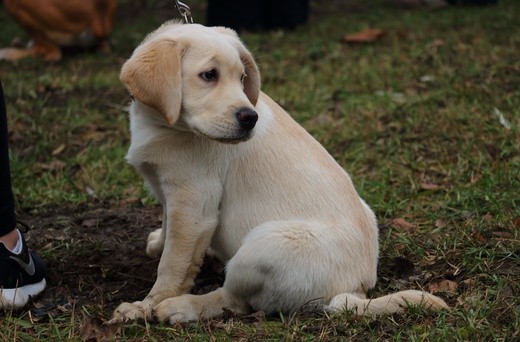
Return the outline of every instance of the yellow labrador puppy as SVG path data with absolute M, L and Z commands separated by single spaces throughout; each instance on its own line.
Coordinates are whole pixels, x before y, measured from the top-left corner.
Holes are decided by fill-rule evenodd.
M 160 258 L 156 283 L 143 301 L 121 304 L 114 312 L 112 322 L 155 317 L 162 321 L 178 322 L 218 316 L 224 307 L 240 313 L 262 310 L 267 313 L 292 312 L 309 302 L 317 302 L 330 311 L 352 310 L 359 314 L 374 314 L 400 312 L 409 304 L 437 309 L 448 307 L 442 299 L 421 291 L 410 290 L 374 299 L 366 299 L 366 291 L 375 285 L 378 256 L 378 230 L 374 213 L 358 195 L 349 176 L 316 140 L 300 126 L 278 105 L 260 90 L 259 72 L 253 58 L 233 31 L 225 28 L 170 22 L 149 35 L 122 67 L 121 78 L 134 99 L 130 107 L 131 143 L 126 159 L 141 173 L 150 189 L 163 204 L 164 214 L 162 229 L 153 232 L 148 236 L 147 255 Z M 226 279 L 223 287 L 204 295 L 187 295 L 206 252 L 210 252 L 226 264 Z

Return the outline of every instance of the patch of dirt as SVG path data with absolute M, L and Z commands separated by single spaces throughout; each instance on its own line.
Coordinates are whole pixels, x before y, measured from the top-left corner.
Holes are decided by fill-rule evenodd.
M 26 236 L 30 248 L 46 260 L 48 267 L 47 287 L 44 292 L 25 308 L 24 312 L 30 309 L 32 320 L 43 321 L 66 312 L 86 311 L 90 317 L 102 321 L 110 318 L 114 309 L 122 302 L 141 300 L 148 294 L 156 279 L 158 260 L 152 260 L 145 254 L 146 240 L 149 232 L 161 227 L 162 210 L 160 206 L 146 207 L 138 202 L 122 202 L 92 203 L 56 208 L 38 208 L 37 210 L 20 213 L 18 218 L 32 228 Z M 413 262 L 405 258 L 388 259 L 383 257 L 380 261 L 379 285 L 370 292 L 378 292 L 381 286 L 395 290 L 412 287 L 416 282 L 425 286 L 434 278 L 442 279 L 443 270 L 435 275 L 418 273 Z M 207 256 L 191 291 L 195 294 L 207 293 L 222 285 L 224 278 L 223 265 L 216 260 Z
M 77 310 L 83 307 L 96 316 L 107 320 L 117 305 L 124 301 L 142 300 L 153 286 L 157 272 L 158 260 L 152 260 L 145 254 L 146 240 L 149 232 L 161 227 L 161 208 L 138 205 L 117 205 L 105 203 L 39 210 L 37 214 L 23 213 L 19 214 L 19 219 L 30 225 L 31 229 L 26 236 L 30 248 L 45 259 L 48 267 L 47 289 L 25 309 L 31 310 L 34 320 L 40 320 L 72 310 Z M 206 293 L 220 286 L 223 282 L 222 265 L 213 259 L 207 258 L 192 290 L 194 294 Z

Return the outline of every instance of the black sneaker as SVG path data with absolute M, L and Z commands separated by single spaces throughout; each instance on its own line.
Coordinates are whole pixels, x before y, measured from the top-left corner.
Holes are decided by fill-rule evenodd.
M 46 272 L 46 266 L 43 260 L 33 252 L 28 250 L 24 235 L 20 234 L 22 241 L 22 250 L 20 254 L 15 254 L 8 250 L 3 243 L 0 243 L 0 309 L 8 310 L 21 308 L 26 305 L 29 300 L 43 291 L 46 286 L 46 282 L 45 278 Z M 28 232 L 28 227 L 22 223 L 25 229 L 24 233 Z

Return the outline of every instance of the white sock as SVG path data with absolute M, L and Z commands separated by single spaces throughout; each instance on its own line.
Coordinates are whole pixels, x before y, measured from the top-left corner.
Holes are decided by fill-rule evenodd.
M 11 252 L 15 254 L 20 254 L 22 251 L 23 247 L 22 238 L 19 230 L 17 229 L 18 236 L 18 240 L 16 245 Z
M 18 239 L 16 246 L 12 249 L 7 248 L 7 245 L 6 248 L 14 254 L 20 254 L 22 251 L 23 247 L 22 238 L 20 233 L 17 229 Z M 1 243 L 5 245 L 3 242 L 0 242 Z

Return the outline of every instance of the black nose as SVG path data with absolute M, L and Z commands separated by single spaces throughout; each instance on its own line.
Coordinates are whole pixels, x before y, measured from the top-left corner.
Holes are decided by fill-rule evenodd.
M 236 112 L 236 117 L 241 127 L 242 128 L 248 130 L 252 130 L 254 127 L 258 119 L 258 115 L 254 110 L 246 108 L 243 108 Z

